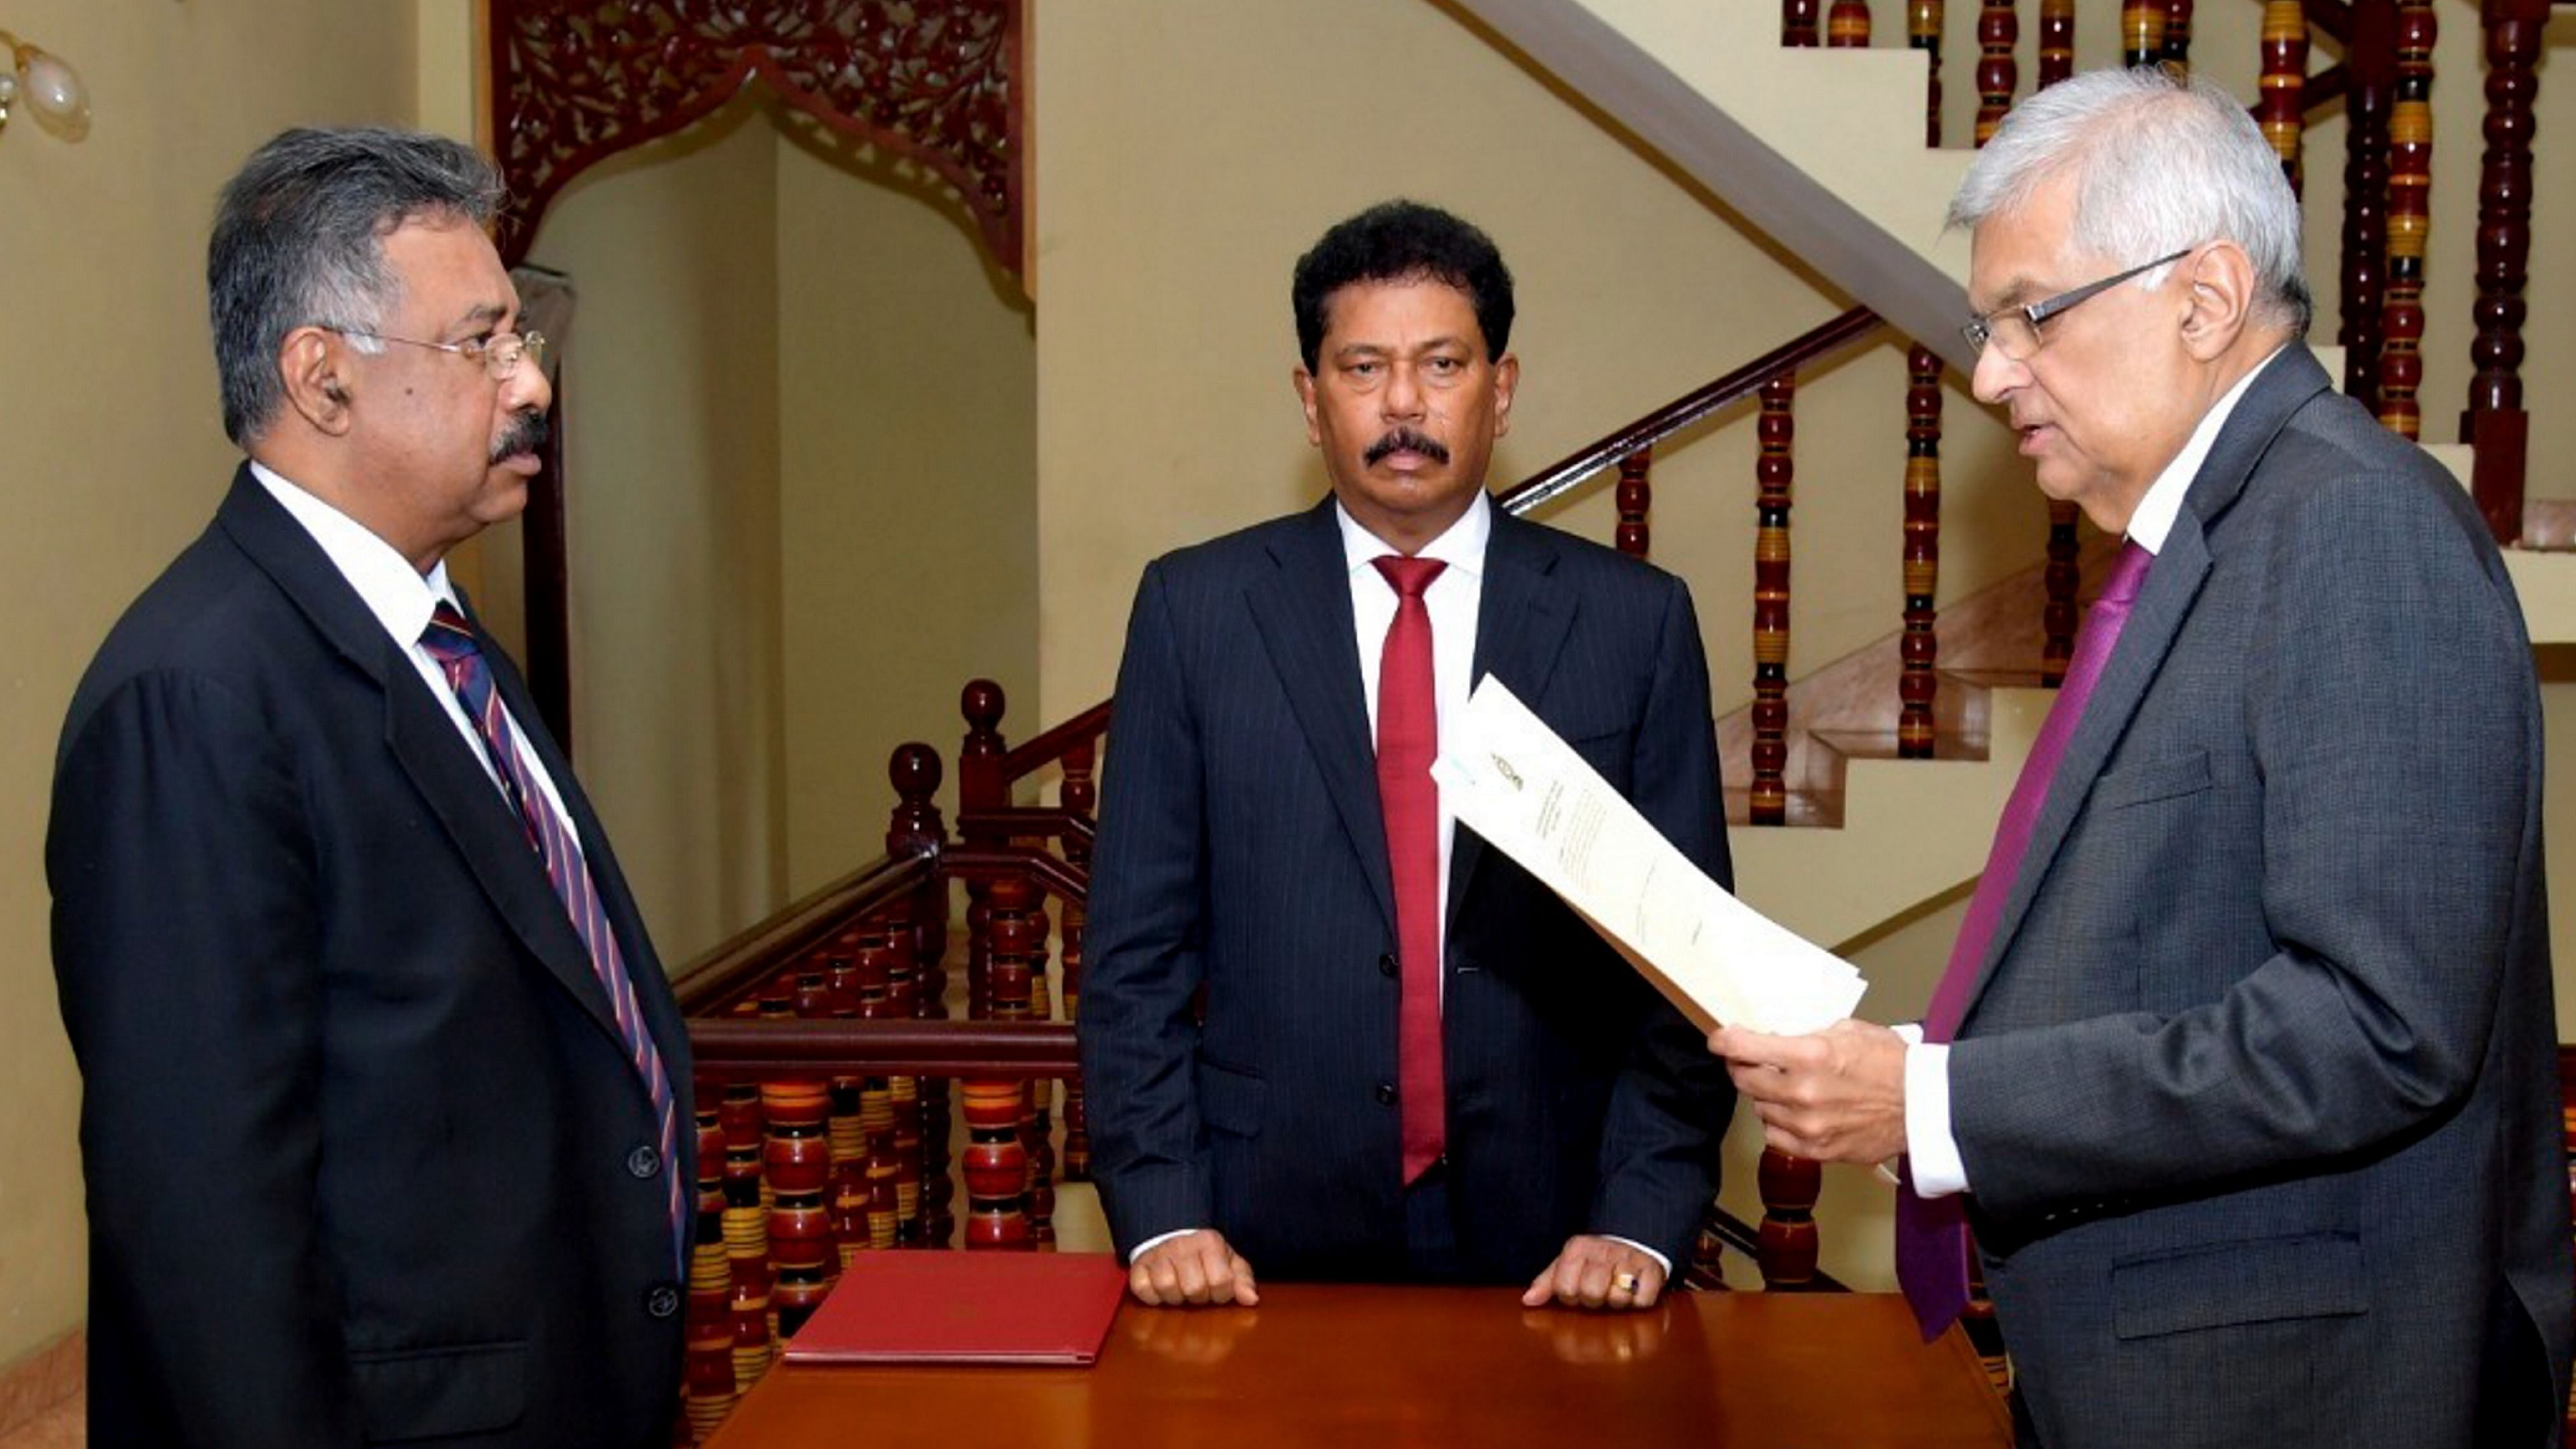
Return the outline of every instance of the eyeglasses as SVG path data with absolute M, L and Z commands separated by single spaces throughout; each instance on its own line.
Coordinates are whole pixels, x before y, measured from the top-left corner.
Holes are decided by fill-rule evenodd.
M 532 330 L 521 333 L 505 333 L 453 343 L 432 342 L 339 328 L 327 328 L 344 336 L 382 342 L 392 342 L 450 353 L 480 362 L 491 379 L 497 382 L 507 380 L 514 375 L 523 359 L 541 367 L 546 341 L 542 333 Z
M 2117 285 L 2189 255 L 2194 248 L 2186 248 L 2035 303 L 2006 306 L 1974 318 L 1961 327 L 1961 334 L 1974 351 L 1981 354 L 1992 344 L 2005 358 L 2017 362 L 2026 360 L 2042 346 L 2040 324 Z

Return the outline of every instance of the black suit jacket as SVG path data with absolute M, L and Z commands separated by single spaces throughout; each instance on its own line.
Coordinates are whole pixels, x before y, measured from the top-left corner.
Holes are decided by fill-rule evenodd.
M 61 1009 L 86 1080 L 82 1127 L 91 1241 L 90 1442 L 98 1446 L 316 1446 L 436 1437 L 441 1444 L 642 1446 L 666 1443 L 683 1347 L 663 1173 L 695 1168 L 656 1160 L 657 1125 L 581 944 L 511 811 L 415 668 L 313 541 L 244 469 L 208 530 L 130 607 L 79 686 L 62 736 L 47 853 Z M 563 794 L 688 1122 L 689 1052 L 673 999 L 601 827 L 506 658 L 482 640 L 504 701 Z
M 1109 739 L 1079 1019 L 1099 1185 L 1120 1250 L 1175 1227 L 1215 1226 L 1266 1276 L 1374 1277 L 1402 1272 L 1396 973 L 1392 891 L 1342 543 L 1330 502 L 1167 557 L 1147 568 L 1133 612 Z M 1465 1268 L 1478 1279 L 1526 1281 L 1578 1231 L 1621 1234 L 1683 1263 L 1712 1182 L 1733 1088 L 1694 1030 L 1549 892 L 1462 826 L 1452 849 L 1443 1019 L 1450 1167 Z M 1497 511 L 1486 559 L 1474 663 L 1529 703 L 1705 871 L 1728 880 L 1705 660 L 1686 588 L 1669 574 Z M 1205 1026 L 1195 1025 L 1189 1003 L 1205 987 Z

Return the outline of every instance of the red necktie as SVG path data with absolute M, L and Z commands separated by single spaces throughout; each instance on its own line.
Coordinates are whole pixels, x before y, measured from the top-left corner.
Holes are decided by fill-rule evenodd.
M 1423 592 L 1447 566 L 1443 561 L 1389 555 L 1372 562 L 1398 595 L 1397 612 L 1385 638 L 1378 677 L 1377 772 L 1395 901 L 1400 960 L 1399 1063 L 1403 1181 L 1409 1185 L 1440 1158 L 1445 1146 L 1445 1100 L 1439 990 L 1440 978 L 1438 791 L 1429 771 L 1438 747 L 1431 625 Z
M 2067 673 L 2001 817 L 1988 859 L 1945 971 L 1934 992 L 1923 1021 L 1924 1041 L 1935 1044 L 1953 1041 L 2005 904 L 2021 869 L 2030 838 L 2068 744 L 2154 558 L 2136 542 L 2126 542 L 2087 618 Z M 1955 1194 L 1927 1200 L 1912 1191 L 1910 1169 L 1899 1176 L 1896 1258 L 1900 1283 L 1928 1342 L 1957 1320 L 1967 1301 L 1967 1245 L 1962 1198 Z
M 620 1039 L 645 1088 L 657 1120 L 659 1153 L 675 1247 L 683 1253 L 693 1218 L 681 1184 L 676 1105 L 672 1088 L 623 961 L 620 948 L 578 844 L 521 761 L 511 727 L 472 629 L 453 606 L 440 602 L 421 643 L 441 667 L 482 740 L 504 790 L 570 918 L 610 1004 Z

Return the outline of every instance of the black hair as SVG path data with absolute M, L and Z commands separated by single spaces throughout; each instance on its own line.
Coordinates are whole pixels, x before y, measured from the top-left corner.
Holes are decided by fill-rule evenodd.
M 1318 368 L 1330 297 L 1341 288 L 1357 283 L 1435 280 L 1466 294 L 1476 315 L 1489 362 L 1505 354 L 1514 313 L 1512 278 L 1493 241 L 1477 227 L 1439 208 L 1405 199 L 1377 204 L 1331 227 L 1296 264 L 1292 282 L 1292 300 L 1302 360 L 1310 373 Z

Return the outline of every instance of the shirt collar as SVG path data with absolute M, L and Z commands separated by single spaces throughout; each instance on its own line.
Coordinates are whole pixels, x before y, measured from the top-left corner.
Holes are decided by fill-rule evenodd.
M 2238 380 L 2200 420 L 2182 449 L 2157 476 L 2133 513 L 2126 532 L 2128 537 L 2151 554 L 2161 553 L 2191 487 L 2219 433 L 2251 384 L 2287 347 L 2275 351 Z
M 1462 516 L 1415 555 L 1444 561 L 1452 570 L 1479 578 L 1492 528 L 1490 497 L 1479 488 Z M 1354 574 L 1373 567 L 1374 560 L 1399 551 L 1361 526 L 1336 497 L 1334 511 L 1344 547 L 1347 569 Z
M 249 466 L 254 477 L 313 539 L 397 643 L 409 647 L 422 638 L 437 604 L 457 602 L 442 560 L 425 576 L 414 570 L 395 548 L 340 510 L 255 460 Z

